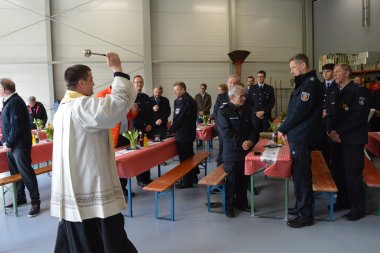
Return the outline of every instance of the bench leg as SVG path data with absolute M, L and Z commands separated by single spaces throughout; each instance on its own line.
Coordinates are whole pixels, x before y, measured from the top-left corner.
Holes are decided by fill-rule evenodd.
M 210 186 L 207 186 L 207 198 L 208 208 L 208 212 L 211 212 L 210 195 Z
M 222 192 L 222 197 L 223 209 L 223 213 L 226 214 L 226 198 L 225 185 L 223 185 L 221 186 Z M 380 209 L 380 206 L 379 207 Z
M 222 213 L 226 214 L 226 210 L 225 189 L 225 185 L 223 184 L 220 185 L 212 186 L 207 185 L 207 198 L 208 212 L 215 212 L 217 211 L 212 211 L 211 204 L 211 192 L 216 191 L 221 192 L 222 194 Z M 218 208 L 218 206 L 216 206 L 212 208 Z M 216 205 L 219 202 L 215 202 Z
M 171 197 L 171 221 L 174 221 L 174 184 L 173 187 L 171 191 L 170 190 L 171 195 L 170 193 Z
M 17 199 L 17 190 L 16 183 L 12 183 L 12 193 L 13 197 L 12 195 L 13 201 L 13 208 L 15 216 L 18 217 Z
M 132 218 L 133 217 L 132 204 L 132 193 L 131 180 L 129 177 L 127 181 L 128 185 L 128 216 Z
M 155 218 L 158 219 L 159 218 L 158 215 L 158 204 L 159 192 L 155 192 Z
M 155 192 L 155 218 L 158 219 L 169 220 L 174 221 L 174 186 L 173 184 L 172 188 L 166 191 L 162 192 Z M 158 212 L 158 200 L 161 195 L 167 195 L 165 194 L 170 194 L 170 218 L 163 217 L 159 217 Z
M 207 176 L 207 159 L 209 158 L 207 158 L 198 165 L 201 166 L 204 168 L 205 172 L 205 176 Z
M 4 186 L 1 186 L 1 191 L 3 199 L 3 204 L 4 212 L 6 215 L 5 201 L 5 197 Z
M 158 165 L 158 177 L 161 177 L 161 165 Z
M 211 146 L 212 140 L 207 141 L 207 144 L 206 144 L 208 147 L 208 152 L 211 153 Z M 210 156 L 211 157 L 210 155 L 208 158 L 208 162 L 212 161 L 211 160 Z
M 329 199 L 330 199 L 329 217 L 329 221 L 332 222 L 334 221 L 334 194 L 335 193 L 331 192 L 328 194 L 330 195 Z

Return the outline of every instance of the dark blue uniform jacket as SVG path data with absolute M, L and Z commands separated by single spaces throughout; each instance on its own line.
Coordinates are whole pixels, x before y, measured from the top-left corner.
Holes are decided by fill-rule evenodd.
M 152 127 L 152 119 L 153 121 L 152 113 L 152 109 L 150 103 L 150 99 L 148 95 L 144 93 L 138 93 L 135 102 L 138 106 L 139 110 L 137 117 L 133 120 L 133 128 L 139 130 L 144 131 L 146 125 L 151 125 Z
M 243 161 L 246 155 L 250 151 L 245 151 L 242 147 L 242 143 L 246 140 L 250 140 L 254 143 L 256 143 L 254 130 L 251 126 L 250 115 L 250 110 L 249 106 L 244 106 L 238 107 L 233 104 L 229 102 L 226 104 L 221 106 L 217 114 L 217 121 L 219 132 L 223 139 L 223 146 L 222 161 Z
M 279 131 L 287 135 L 289 142 L 306 145 L 311 147 L 315 146 L 319 137 L 322 113 L 322 84 L 317 78 L 315 70 L 309 72 L 295 77 L 295 88 L 291 95 L 288 107 L 288 110 L 286 118 L 282 125 L 280 126 Z
M 6 146 L 10 148 L 30 148 L 32 144 L 31 130 L 30 125 L 28 112 L 27 107 L 23 99 L 15 92 L 4 104 L 3 109 L 1 114 L 2 122 L 2 143 L 6 142 Z
M 162 95 L 157 102 L 154 96 L 151 96 L 150 99 L 150 104 L 153 116 L 153 123 L 155 126 L 155 122 L 159 119 L 163 120 L 161 126 L 166 126 L 168 121 L 168 117 L 169 117 L 171 113 L 171 109 L 169 101 L 166 97 L 162 97 Z M 159 107 L 159 109 L 156 113 L 152 108 L 156 105 L 160 106 Z
M 176 141 L 181 142 L 191 142 L 195 140 L 196 132 L 197 105 L 196 101 L 186 92 L 181 96 L 174 101 L 173 118 L 173 123 L 171 127 L 171 132 L 175 133 L 175 137 Z
M 358 86 L 354 82 L 350 81 L 341 91 L 339 91 L 334 102 L 332 102 L 331 106 L 328 124 L 328 131 L 335 130 L 340 135 L 341 143 L 344 144 L 365 144 L 368 140 L 368 125 L 369 103 L 370 105 L 369 96 L 367 90 Z

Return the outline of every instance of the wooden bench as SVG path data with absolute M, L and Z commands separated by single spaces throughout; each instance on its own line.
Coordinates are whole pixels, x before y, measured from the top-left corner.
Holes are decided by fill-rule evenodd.
M 312 161 L 312 185 L 314 193 L 314 197 L 313 202 L 316 197 L 317 193 L 327 193 L 329 197 L 330 202 L 329 215 L 329 220 L 330 222 L 334 221 L 334 194 L 338 192 L 338 190 L 327 165 L 321 152 L 319 151 L 312 151 L 311 155 Z M 314 209 L 314 202 L 313 205 L 313 213 L 315 212 Z
M 174 184 L 183 177 L 194 168 L 199 165 L 203 166 L 205 169 L 205 173 L 207 173 L 207 159 L 211 153 L 203 151 L 195 153 L 195 155 L 189 158 L 172 169 L 160 177 L 156 179 L 143 188 L 145 190 L 155 192 L 155 219 L 165 219 L 169 220 L 169 218 L 161 217 L 158 216 L 158 200 L 159 196 L 169 193 L 171 198 L 171 213 L 170 220 L 174 222 Z
M 6 214 L 5 199 L 5 194 L 7 191 L 7 190 L 11 191 L 13 196 L 13 207 L 14 213 L 16 217 L 18 216 L 17 201 L 17 190 L 16 183 L 22 180 L 22 178 L 20 174 L 15 174 L 0 179 L 0 185 L 2 189 L 3 203 L 4 209 Z M 42 174 L 52 171 L 52 165 L 46 165 L 48 166 L 41 167 L 34 170 L 36 176 Z M 4 186 L 8 184 L 11 184 L 11 187 L 7 188 L 5 192 L 4 190 Z
M 364 159 L 365 160 L 363 172 L 363 178 L 365 185 L 365 194 L 367 197 L 367 192 L 368 188 L 375 188 L 380 189 L 380 172 L 374 165 L 366 156 Z M 379 193 L 379 199 L 378 210 L 377 215 L 380 215 L 380 191 Z
M 225 165 L 221 164 L 206 176 L 201 179 L 198 184 L 207 186 L 207 194 L 208 212 L 212 212 L 211 209 L 210 196 L 211 192 L 216 191 L 220 192 L 222 193 L 222 197 L 223 213 L 227 212 L 226 211 L 225 180 L 225 179 L 227 175 L 224 170 L 224 166 Z

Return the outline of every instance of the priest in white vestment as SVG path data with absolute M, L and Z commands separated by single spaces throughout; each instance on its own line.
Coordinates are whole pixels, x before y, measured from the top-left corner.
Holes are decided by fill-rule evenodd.
M 94 84 L 91 69 L 84 65 L 75 65 L 68 68 L 64 74 L 67 90 L 59 108 L 54 117 L 53 169 L 51 199 L 51 215 L 59 218 L 55 252 L 79 252 L 84 253 L 105 252 L 109 253 L 124 252 L 138 252 L 129 240 L 124 229 L 124 218 L 121 213 L 126 207 L 115 164 L 115 156 L 113 148 L 113 141 L 109 129 L 111 129 L 125 117 L 136 97 L 136 93 L 127 74 L 123 73 L 119 56 L 114 53 L 106 53 L 107 64 L 114 72 L 114 80 L 112 84 L 112 93 L 103 98 L 92 98 Z

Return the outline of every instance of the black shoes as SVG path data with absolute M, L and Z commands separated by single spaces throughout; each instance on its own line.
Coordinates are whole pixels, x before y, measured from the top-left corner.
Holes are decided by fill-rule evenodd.
M 235 213 L 233 208 L 228 208 L 226 212 L 226 216 L 229 218 L 235 218 Z
M 364 212 L 359 212 L 359 213 L 351 211 L 346 215 L 346 219 L 350 221 L 355 221 L 360 219 L 364 217 L 365 216 Z
M 28 215 L 28 217 L 33 217 L 37 216 L 40 212 L 40 204 L 32 204 L 32 206 Z
M 291 215 L 298 215 L 299 212 L 297 208 L 293 207 L 294 208 L 288 208 L 288 214 Z
M 313 219 L 312 217 L 300 216 L 299 216 L 294 219 L 287 222 L 287 225 L 293 228 L 301 228 L 305 226 L 310 226 L 314 224 Z
M 186 183 L 182 181 L 182 182 L 179 183 L 174 186 L 178 189 L 193 188 L 193 184 L 189 183 Z
M 27 203 L 26 199 L 17 199 L 17 206 L 19 206 L 26 205 Z M 8 205 L 7 204 L 6 208 L 13 208 L 13 203 L 12 203 Z

